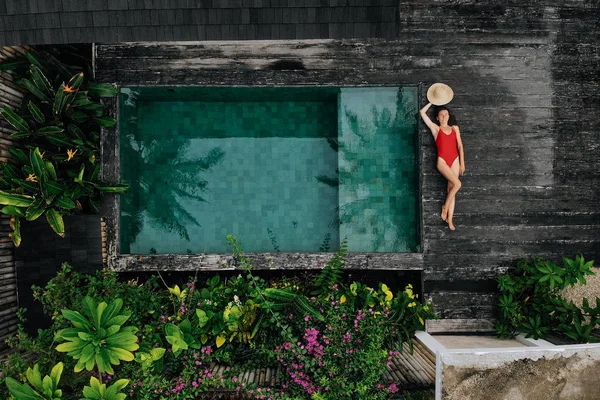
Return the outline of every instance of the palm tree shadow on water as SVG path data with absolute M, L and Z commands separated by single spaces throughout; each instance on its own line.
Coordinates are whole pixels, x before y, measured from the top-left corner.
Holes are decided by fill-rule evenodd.
M 158 231 L 174 234 L 189 242 L 190 238 L 187 227 L 191 225 L 201 226 L 199 222 L 183 205 L 183 201 L 207 202 L 203 194 L 209 190 L 209 183 L 200 176 L 202 172 L 206 172 L 224 161 L 225 153 L 220 147 L 211 148 L 204 156 L 186 157 L 186 151 L 190 146 L 191 140 L 179 136 L 174 140 L 170 140 L 168 144 L 163 140 L 152 138 L 145 140 L 136 139 L 135 130 L 130 128 L 137 126 L 137 115 L 133 113 L 128 119 L 129 129 L 121 138 L 121 157 L 123 166 L 129 166 L 127 173 L 132 185 L 131 190 L 121 198 L 121 245 L 123 253 L 129 253 L 131 246 L 143 230 L 145 222 Z M 135 102 L 124 102 L 125 106 L 135 106 Z M 155 248 L 148 250 L 151 254 Z
M 363 182 L 356 179 L 366 170 L 364 156 L 365 150 L 374 145 L 375 141 L 386 140 L 391 145 L 395 143 L 395 136 L 401 130 L 414 129 L 415 105 L 404 94 L 400 87 L 396 95 L 396 108 L 394 113 L 386 106 L 380 111 L 373 103 L 369 120 L 344 105 L 343 116 L 349 128 L 335 143 L 341 153 L 340 162 L 334 176 L 319 176 L 315 177 L 320 183 L 336 187 L 348 192 L 353 200 L 338 207 L 335 219 L 339 225 L 361 224 L 351 231 L 371 237 L 370 248 L 355 249 L 355 251 L 407 251 L 406 247 L 412 246 L 403 233 L 403 227 L 399 226 L 396 219 L 405 214 L 406 210 L 401 207 L 402 202 L 389 201 L 390 213 L 374 212 L 373 196 L 363 193 L 364 189 L 370 182 L 363 177 Z M 407 182 L 392 169 L 389 170 L 389 178 L 376 177 L 385 181 L 380 187 L 386 186 L 386 192 L 391 194 L 408 191 Z M 352 239 L 349 233 L 350 243 Z

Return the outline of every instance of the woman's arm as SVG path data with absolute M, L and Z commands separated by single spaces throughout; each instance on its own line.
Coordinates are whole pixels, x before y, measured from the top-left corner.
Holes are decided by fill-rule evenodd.
M 460 164 L 459 169 L 459 175 L 463 175 L 465 171 L 465 162 L 463 144 L 461 139 L 459 127 L 455 125 L 455 126 L 452 127 L 455 129 L 457 140 L 457 145 L 459 153 L 459 160 Z
M 434 137 L 435 140 L 437 136 L 440 127 L 433 122 L 431 120 L 427 114 L 427 112 L 432 105 L 432 103 L 429 103 L 423 107 L 419 112 L 420 115 L 424 122 L 429 128 Z

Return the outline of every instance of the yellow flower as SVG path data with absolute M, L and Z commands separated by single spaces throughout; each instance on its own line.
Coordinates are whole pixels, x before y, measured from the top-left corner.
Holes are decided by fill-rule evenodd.
M 67 161 L 70 161 L 74 156 L 77 152 L 77 150 L 74 151 L 70 149 L 67 150 L 67 154 L 68 158 Z
M 407 287 L 405 290 L 405 292 L 408 296 L 409 298 L 414 299 L 415 297 L 413 293 L 412 289 Z
M 377 311 L 373 313 L 373 316 L 375 320 L 376 316 L 381 314 L 381 312 Z
M 342 295 L 340 299 L 340 303 L 342 304 L 346 302 L 346 296 L 344 295 Z
M 27 178 L 26 177 L 26 181 L 33 182 L 38 182 L 36 176 L 33 174 L 29 174 Z
M 416 304 L 416 302 L 411 302 L 413 303 L 408 304 L 409 309 L 410 308 L 415 306 Z

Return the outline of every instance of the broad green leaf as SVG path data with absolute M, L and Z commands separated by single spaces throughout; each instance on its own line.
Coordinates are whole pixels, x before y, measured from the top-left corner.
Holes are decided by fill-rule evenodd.
M 31 166 L 35 175 L 39 181 L 42 181 L 45 176 L 45 166 L 39 148 L 35 147 L 37 148 L 30 150 L 30 158 Z
M 45 202 L 43 198 L 38 198 L 27 208 L 25 217 L 29 221 L 33 221 L 40 217 L 43 214 L 47 207 Z
M 20 207 L 27 207 L 31 205 L 35 199 L 31 196 L 16 194 L 11 193 L 0 190 L 0 204 L 4 205 L 8 205 Z
M 51 98 L 45 93 L 37 88 L 37 86 L 31 81 L 27 79 L 22 79 L 16 82 L 16 83 L 26 89 L 43 102 L 50 102 Z
M 9 152 L 14 158 L 20 162 L 20 163 L 25 164 L 29 163 L 29 158 L 25 152 L 22 149 L 18 148 L 11 148 L 13 147 L 9 148 Z
M 65 86 L 64 82 L 63 82 L 57 91 L 54 98 L 53 105 L 53 112 L 55 116 L 58 116 L 62 111 L 64 106 L 65 94 Z
M 115 97 L 118 93 L 116 88 L 109 84 L 95 83 L 89 82 L 87 85 L 87 89 L 89 93 L 97 96 L 104 97 Z
M 80 314 L 79 312 L 65 309 L 61 311 L 62 315 L 74 324 L 76 328 L 91 329 L 92 326 L 87 318 Z
M 10 124 L 18 131 L 29 131 L 29 126 L 26 121 L 14 112 L 13 110 L 6 106 L 2 106 L 1 114 L 7 121 Z
M 47 171 L 48 179 L 49 177 L 52 181 L 56 181 L 57 177 L 56 171 L 54 165 L 51 161 L 45 161 L 46 173 Z
M 53 209 L 46 210 L 46 217 L 49 224 L 54 231 L 61 237 L 65 237 L 64 228 L 64 224 L 62 216 L 59 212 Z
M 26 377 L 29 383 L 39 390 L 42 386 L 42 378 L 41 374 L 39 370 L 39 365 L 35 364 L 33 368 L 28 368 L 26 372 Z
M 129 185 L 123 184 L 108 185 L 98 184 L 93 185 L 99 190 L 103 192 L 114 193 L 124 193 L 129 189 Z
M 36 392 L 28 385 L 20 383 L 11 377 L 6 377 L 6 384 L 12 396 L 19 400 L 46 400 Z
M 15 70 L 19 68 L 26 67 L 29 63 L 28 61 L 23 58 L 18 59 L 5 61 L 1 63 L 0 64 L 0 71 L 11 71 Z
M 45 122 L 45 117 L 41 110 L 31 101 L 29 101 L 27 106 L 32 116 L 37 122 L 41 124 Z
M 64 367 L 62 362 L 58 362 L 52 369 L 50 375 L 51 378 L 54 383 L 54 386 L 53 390 L 57 390 L 57 386 L 60 381 L 60 380 L 63 370 Z
M 87 106 L 94 103 L 89 99 L 87 91 L 82 91 L 80 90 L 75 96 L 71 103 L 71 107 L 76 107 Z
M 9 136 L 11 139 L 20 140 L 31 136 L 31 133 L 27 131 L 21 131 L 13 133 Z
M 62 197 L 57 198 L 55 202 L 56 205 L 61 208 L 69 210 L 73 209 L 77 206 L 76 205 L 72 200 L 65 196 L 60 196 Z
M 53 94 L 52 86 L 42 70 L 33 64 L 30 69 L 31 75 L 33 82 L 39 90 L 47 94 L 50 99 Z
M 64 131 L 64 128 L 62 128 L 58 126 L 46 126 L 40 129 L 39 128 L 39 133 L 42 134 L 46 135 L 49 134 L 56 134 L 60 133 Z
M 226 340 L 224 336 L 220 335 L 216 337 L 216 344 L 217 348 L 219 348 L 224 344 Z
M 164 353 L 165 353 L 166 349 L 162 348 L 154 348 L 150 350 L 150 354 L 151 354 L 153 360 L 156 361 L 163 357 Z
M 34 51 L 27 51 L 25 55 L 31 64 L 36 67 L 41 71 L 46 71 L 46 67 L 44 66 L 44 62 L 39 54 Z
M 21 217 L 25 217 L 25 210 L 26 209 L 13 206 L 4 206 L 0 211 L 2 213 L 6 215 L 16 216 Z
M 20 223 L 20 218 L 17 216 L 12 216 L 10 220 L 10 225 L 13 230 L 13 232 L 9 234 L 9 237 L 11 237 L 16 247 L 19 247 L 21 242 Z
M 58 195 L 62 194 L 65 190 L 66 186 L 60 183 L 56 182 L 55 182 L 50 181 L 46 182 L 45 186 L 48 192 L 49 193 L 53 195 Z
M 69 115 L 69 119 L 70 118 L 75 122 L 80 124 L 84 122 L 88 119 L 88 115 L 84 112 L 80 111 L 75 111 Z
M 69 90 L 71 90 L 75 91 L 79 89 L 83 81 L 84 76 L 83 72 L 80 72 L 72 77 L 69 81 L 67 85 L 69 88 Z
M 83 178 L 85 170 L 85 166 L 83 163 L 77 177 L 73 179 L 75 180 L 74 181 L 80 184 L 83 184 Z
M 50 134 L 46 134 L 46 139 L 51 143 L 60 148 L 66 149 L 75 147 L 72 142 L 72 141 L 63 135 Z
M 94 120 L 100 125 L 104 127 L 114 127 L 116 124 L 116 119 L 115 119 L 111 117 L 95 117 Z

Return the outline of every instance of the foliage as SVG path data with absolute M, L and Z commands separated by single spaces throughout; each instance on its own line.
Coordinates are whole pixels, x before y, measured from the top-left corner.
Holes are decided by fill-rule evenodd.
M 62 390 L 58 389 L 58 385 L 63 371 L 63 364 L 59 362 L 53 367 L 49 376 L 47 375 L 42 378 L 39 369 L 39 365 L 35 364 L 33 369 L 28 368 L 26 373 L 27 383 L 22 384 L 12 378 L 8 377 L 6 381 L 7 386 L 11 395 L 18 400 L 55 400 L 62 399 Z M 33 387 L 29 386 L 30 383 Z
M 20 144 L 10 149 L 11 160 L 2 163 L 0 174 L 0 204 L 4 206 L 0 212 L 11 216 L 12 238 L 17 247 L 21 243 L 20 224 L 21 217 L 31 222 L 44 215 L 51 228 L 61 237 L 65 235 L 63 216 L 86 210 L 98 212 L 100 192 L 123 193 L 128 187 L 124 185 L 109 185 L 101 182 L 98 177 L 100 169 L 97 159 L 99 155 L 99 132 L 102 127 L 113 127 L 117 121 L 107 116 L 105 106 L 100 102 L 101 97 L 111 97 L 116 95 L 116 89 L 109 85 L 95 83 L 86 78 L 83 72 L 61 63 L 48 52 L 29 50 L 24 59 L 0 65 L 1 70 L 12 70 L 16 83 L 26 94 L 17 111 L 3 105 L 1 115 L 16 131 L 10 138 Z
M 120 311 L 124 302 L 120 299 L 116 299 L 108 305 L 104 302 L 98 303 L 87 295 L 83 302 L 83 315 L 76 311 L 68 310 L 62 310 L 63 316 L 73 323 L 74 328 L 66 328 L 57 332 L 55 336 L 56 340 L 67 342 L 57 345 L 56 350 L 60 352 L 66 352 L 76 360 L 75 373 L 84 369 L 91 371 L 95 366 L 100 373 L 107 372 L 114 375 L 112 364 L 119 365 L 121 361 L 132 361 L 134 357 L 132 352 L 139 348 L 135 334 L 137 328 L 132 326 L 122 327 L 129 317 L 131 313 Z
M 588 299 L 584 299 L 581 308 L 562 296 L 561 291 L 576 284 L 586 284 L 585 276 L 594 274 L 591 268 L 595 265 L 593 261 L 586 262 L 580 254 L 575 259 L 563 258 L 563 266 L 538 258 L 519 261 L 514 268 L 497 278 L 500 294 L 498 302 L 499 313 L 496 325 L 497 334 L 501 337 L 513 337 L 520 331 L 526 332 L 527 337 L 542 338 L 549 334 L 562 336 L 567 340 L 577 343 L 597 341 L 591 334 L 592 329 L 600 322 L 600 298 L 595 298 L 595 307 L 590 306 Z
M 402 341 L 410 341 L 415 329 L 422 329 L 424 319 L 434 317 L 429 306 L 418 302 L 410 286 L 395 294 L 384 282 L 373 288 L 356 281 L 347 287 L 339 282 L 344 262 L 345 247 L 336 253 L 325 272 L 303 284 L 299 278 L 286 278 L 269 281 L 256 276 L 238 241 L 230 237 L 235 259 L 242 268 L 240 275 L 223 278 L 217 274 L 203 282 L 196 281 L 160 288 L 153 277 L 143 284 L 136 281 L 120 282 L 114 272 L 100 271 L 94 277 L 75 273 L 67 265 L 43 288 L 35 288 L 36 297 L 43 302 L 45 311 L 53 317 L 53 326 L 33 340 L 22 332 L 11 341 L 12 346 L 30 348 L 43 367 L 59 360 L 65 364 L 65 373 L 71 374 L 63 398 L 67 400 L 79 399 L 83 385 L 85 399 L 98 399 L 104 386 L 104 398 L 128 398 L 140 400 L 171 399 L 194 399 L 210 389 L 228 390 L 243 396 L 249 395 L 275 399 L 326 398 L 355 398 L 386 399 L 399 394 L 396 385 L 384 386 L 380 384 L 381 376 Z M 238 380 L 240 371 L 274 366 L 279 364 L 283 386 L 277 390 Z M 15 360 L 2 367 L 11 376 L 20 376 L 26 367 L 24 360 Z M 232 371 L 214 375 L 213 363 L 228 364 Z M 79 302 L 83 305 L 79 313 L 65 309 Z M 122 360 L 135 361 L 121 364 L 115 378 L 112 367 Z M 123 327 L 125 321 L 135 321 L 139 329 Z M 109 386 L 123 379 L 131 383 L 121 394 L 124 384 Z M 58 345 L 52 342 L 53 337 L 66 342 Z M 120 311 L 124 303 L 132 313 Z M 93 371 L 75 374 L 85 368 Z
M 84 386 L 83 393 L 84 397 L 80 400 L 123 400 L 127 397 L 126 394 L 118 392 L 128 385 L 129 381 L 125 379 L 118 380 L 113 384 L 107 387 L 106 384 L 102 384 L 99 380 L 94 377 L 90 377 L 90 386 Z

